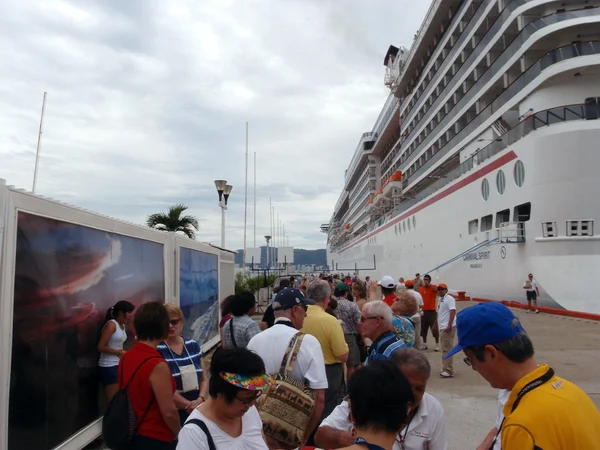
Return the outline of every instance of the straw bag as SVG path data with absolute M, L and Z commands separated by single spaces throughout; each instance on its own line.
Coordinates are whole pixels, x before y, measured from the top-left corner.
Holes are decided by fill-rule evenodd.
M 291 340 L 284 356 L 279 373 L 273 375 L 274 382 L 268 390 L 259 397 L 257 406 L 263 423 L 263 431 L 266 436 L 293 448 L 298 447 L 303 440 L 307 426 L 315 405 L 315 396 L 313 392 L 305 383 L 292 377 L 291 373 L 297 358 L 304 335 L 304 333 L 297 333 Z

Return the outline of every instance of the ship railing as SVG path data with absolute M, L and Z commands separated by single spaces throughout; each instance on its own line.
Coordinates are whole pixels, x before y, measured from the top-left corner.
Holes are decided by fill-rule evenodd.
M 537 129 L 559 123 L 580 120 L 594 120 L 600 118 L 600 103 L 594 103 L 561 106 L 533 113 L 527 117 L 501 137 L 479 150 L 455 168 L 444 174 L 438 179 L 392 210 L 391 216 L 394 217 L 408 210 L 428 197 L 461 177 L 486 160 L 503 151 L 508 147 Z M 369 232 L 380 226 L 376 223 L 371 225 Z
M 551 65 L 571 58 L 599 53 L 600 49 L 597 41 L 570 44 L 550 51 L 539 59 L 522 74 L 487 107 L 483 110 L 460 132 L 444 146 L 430 161 L 435 162 L 444 154 L 443 149 L 453 148 L 489 118 L 510 99 L 525 86 L 529 84 L 545 69 Z M 517 36 L 494 62 L 481 76 L 457 103 L 452 111 L 459 111 L 479 97 L 483 88 L 493 79 L 533 34 L 541 29 L 570 19 L 581 18 L 598 14 L 598 8 L 584 8 L 579 10 L 566 11 L 549 15 L 536 20 L 526 25 Z M 432 132 L 406 156 L 427 148 L 434 142 L 434 138 L 438 133 Z M 472 66 L 472 58 L 476 58 L 478 53 L 474 51 L 455 75 L 459 80 Z M 441 120 L 435 129 L 440 131 L 456 121 L 456 114 L 450 113 Z M 443 96 L 435 101 L 420 122 L 427 123 L 432 116 Z M 410 144 L 418 134 L 416 127 L 397 145 Z M 413 163 L 415 158 L 407 158 L 398 168 L 405 173 L 406 167 Z M 517 0 L 509 4 L 505 10 L 516 7 L 516 3 L 525 4 L 527 0 Z M 492 27 L 502 27 L 502 21 L 496 21 Z M 423 170 L 416 170 L 412 177 L 418 175 Z M 487 35 L 491 39 L 495 37 L 495 32 L 491 36 L 489 30 Z M 483 38 L 478 47 L 482 46 L 487 37 Z M 421 169 L 432 165 L 426 163 Z M 383 173 L 388 169 L 382 166 Z
M 501 223 L 498 232 L 498 239 L 500 243 L 521 243 L 526 241 L 525 228 L 525 222 L 507 222 L 505 223 Z

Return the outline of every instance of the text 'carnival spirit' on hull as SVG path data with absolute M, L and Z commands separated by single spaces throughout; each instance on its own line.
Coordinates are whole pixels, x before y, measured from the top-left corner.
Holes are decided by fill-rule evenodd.
M 465 290 L 472 296 L 496 300 L 525 300 L 524 281 L 533 272 L 541 293 L 539 304 L 600 314 L 600 303 L 589 289 L 600 269 L 600 0 L 546 1 L 534 0 L 434 0 L 410 50 L 391 46 L 385 57 L 385 84 L 392 90 L 371 132 L 363 133 L 345 176 L 344 187 L 329 223 L 321 227 L 328 235 L 328 264 L 333 272 L 359 272 L 361 277 L 389 275 L 410 278 L 417 272 L 431 274 L 433 282 L 447 282 L 451 291 Z

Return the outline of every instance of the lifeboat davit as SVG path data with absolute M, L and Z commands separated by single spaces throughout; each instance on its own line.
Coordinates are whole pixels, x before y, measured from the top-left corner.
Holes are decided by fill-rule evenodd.
M 379 206 L 383 198 L 382 188 L 381 188 L 379 189 L 378 189 L 375 195 L 373 200 L 373 204 L 376 206 Z

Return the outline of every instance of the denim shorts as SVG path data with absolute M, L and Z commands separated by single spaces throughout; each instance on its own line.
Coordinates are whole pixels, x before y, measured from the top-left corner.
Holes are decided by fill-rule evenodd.
M 98 366 L 98 376 L 101 384 L 105 387 L 114 384 L 118 384 L 118 366 L 104 367 Z

